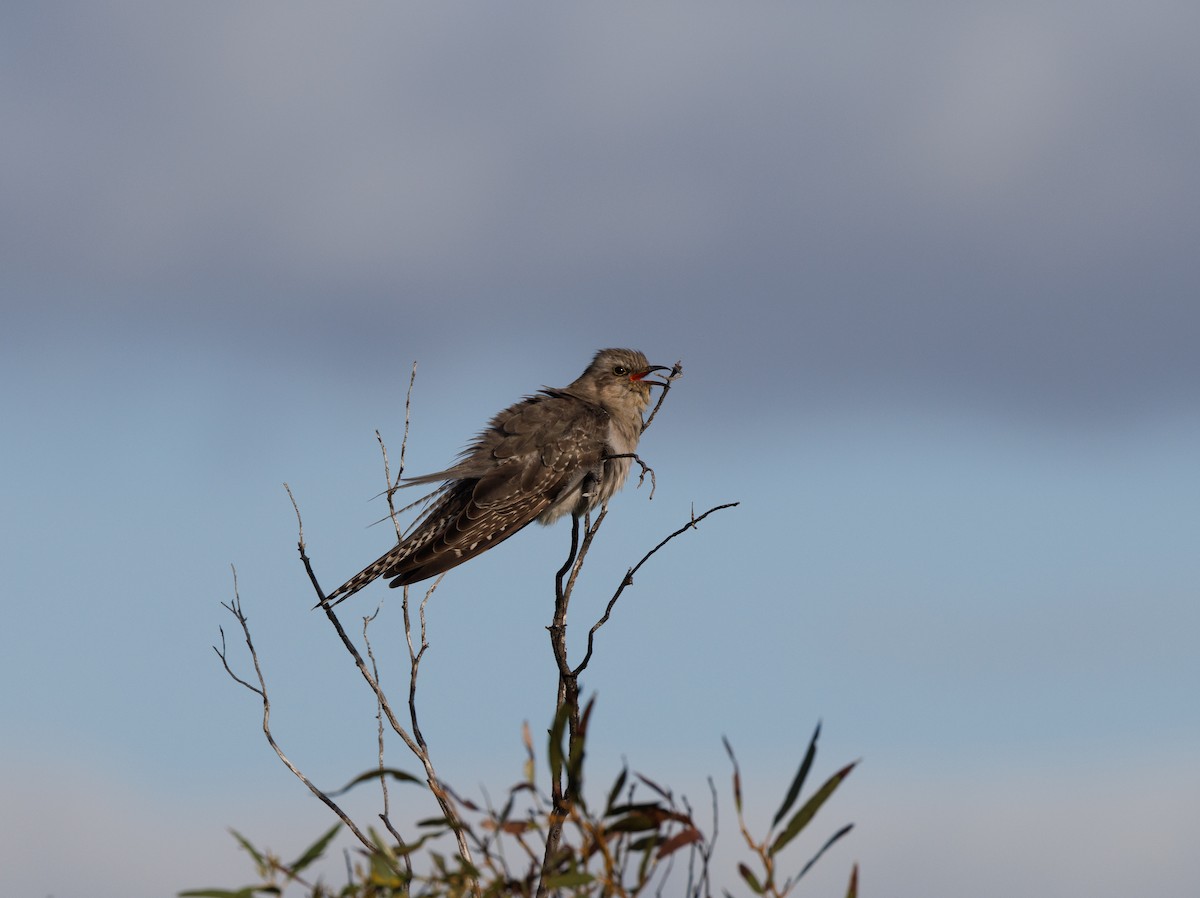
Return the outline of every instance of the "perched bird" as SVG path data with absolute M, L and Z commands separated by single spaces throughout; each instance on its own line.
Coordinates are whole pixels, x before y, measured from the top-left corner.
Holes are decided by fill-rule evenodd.
M 450 469 L 405 480 L 405 486 L 444 481 L 435 501 L 398 545 L 327 596 L 327 604 L 338 604 L 379 577 L 391 578 L 390 587 L 408 585 L 438 575 L 493 547 L 536 520 L 547 525 L 567 514 L 579 517 L 608 501 L 624 485 L 644 425 L 643 414 L 650 403 L 650 385 L 666 386 L 646 377 L 668 366 L 650 365 L 642 352 L 626 349 L 600 350 L 580 377 L 562 389 L 546 388 L 497 414 Z

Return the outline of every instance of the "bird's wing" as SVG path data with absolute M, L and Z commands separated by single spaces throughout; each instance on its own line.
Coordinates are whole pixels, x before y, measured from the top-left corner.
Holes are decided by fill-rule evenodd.
M 496 416 L 488 430 L 481 435 L 470 457 L 445 473 L 465 471 L 482 472 L 455 482 L 403 544 L 409 550 L 383 575 L 393 578 L 392 587 L 417 582 L 452 568 L 494 546 L 531 523 L 553 503 L 576 486 L 590 471 L 602 465 L 606 450 L 607 412 L 572 398 L 548 394 L 523 401 Z

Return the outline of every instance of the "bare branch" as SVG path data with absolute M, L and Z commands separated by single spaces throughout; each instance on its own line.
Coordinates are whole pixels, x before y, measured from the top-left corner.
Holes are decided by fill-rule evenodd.
M 405 633 L 410 659 L 409 711 L 414 738 L 423 751 L 428 751 L 427 745 L 419 727 L 416 702 L 416 694 L 420 662 L 429 646 L 426 622 L 426 607 L 430 598 L 442 581 L 443 575 L 438 577 L 426 591 L 419 607 L 420 648 L 415 650 L 412 635 L 408 586 L 403 587 L 402 607 Z
M 252 660 L 258 684 L 257 688 L 234 674 L 227 663 L 225 652 L 224 634 L 222 629 L 222 649 L 217 651 L 227 671 L 233 679 L 261 697 L 263 710 L 262 728 L 267 741 L 282 762 L 313 794 L 332 810 L 368 850 L 374 851 L 374 845 L 347 814 L 328 795 L 313 784 L 285 754 L 275 740 L 270 727 L 270 702 L 264 677 L 256 650 L 253 645 L 247 619 L 243 612 L 234 568 L 234 598 L 231 603 L 221 603 L 237 620 L 243 632 L 246 644 Z
M 417 363 L 414 359 L 410 374 L 410 379 L 406 394 L 405 407 L 404 435 L 401 446 L 400 469 L 397 473 L 396 483 L 398 484 L 402 476 L 405 465 L 407 443 L 410 430 L 411 414 L 411 403 L 413 390 L 417 368 Z
M 379 779 L 383 802 L 383 811 L 378 815 L 399 846 L 405 847 L 406 843 L 390 822 L 390 798 L 387 782 L 385 759 L 384 716 L 382 705 L 377 695 L 377 740 Z M 382 607 L 382 602 L 372 614 L 363 618 L 363 636 L 373 676 L 379 682 L 378 668 L 369 637 L 369 626 L 377 617 Z M 410 854 L 407 850 L 401 855 L 410 881 L 413 873 Z
M 573 672 L 576 677 L 585 669 L 593 653 L 594 634 L 607 622 L 615 605 L 626 587 L 632 585 L 634 576 L 648 560 L 668 543 L 688 530 L 693 529 L 708 516 L 720 510 L 735 507 L 741 503 L 734 502 L 715 506 L 696 518 L 694 510 L 688 523 L 671 533 L 645 554 L 627 573 L 607 605 L 604 614 L 589 630 L 587 651 L 584 658 Z
M 643 426 L 643 433 L 648 429 L 656 416 L 666 397 L 673 382 L 682 376 L 682 365 L 681 360 L 677 360 L 673 366 L 670 374 L 666 376 L 662 391 L 657 402 L 648 418 Z
M 403 436 L 401 446 L 399 467 L 394 480 L 391 475 L 386 446 L 378 429 L 375 433 L 383 458 L 386 488 L 385 493 L 391 519 L 395 528 L 398 542 L 403 539 L 403 531 L 396 516 L 412 505 L 398 511 L 394 505 L 394 494 L 401 486 L 405 465 L 406 449 L 410 431 L 411 411 L 411 402 L 418 362 L 414 361 L 406 394 Z
M 223 627 L 218 626 L 221 638 L 221 648 L 213 647 L 229 676 L 236 682 L 263 698 L 263 691 L 259 688 L 254 686 L 234 673 L 227 660 L 226 647 L 226 639 Z M 241 614 L 240 601 L 236 599 L 233 604 L 221 602 L 221 605 L 239 618 Z M 235 598 L 237 595 L 237 579 L 236 568 L 233 567 Z M 250 648 L 252 657 L 254 657 L 254 652 L 252 644 Z
M 591 521 L 590 516 L 585 516 L 584 527 L 584 534 L 567 588 L 568 599 L 573 590 L 587 555 L 600 527 L 608 515 L 608 508 L 607 504 L 602 507 L 595 520 Z
M 390 725 L 425 769 L 428 784 L 446 820 L 456 835 L 460 856 L 469 866 L 473 867 L 470 850 L 465 838 L 463 823 L 446 788 L 437 775 L 428 752 L 400 723 L 378 682 L 366 665 L 356 646 L 346 633 L 333 608 L 329 605 L 316 577 L 306 550 L 302 521 L 298 506 L 289 486 L 285 483 L 285 487 L 292 502 L 298 521 L 298 548 L 301 560 L 319 600 L 318 606 L 324 610 L 328 619 L 366 682 L 374 693 Z

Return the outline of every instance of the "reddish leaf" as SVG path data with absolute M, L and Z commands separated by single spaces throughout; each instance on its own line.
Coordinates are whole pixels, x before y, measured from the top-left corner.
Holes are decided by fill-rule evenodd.
M 702 840 L 703 836 L 701 832 L 693 827 L 682 831 L 669 839 L 660 846 L 657 855 L 658 859 L 662 859 L 682 847 Z

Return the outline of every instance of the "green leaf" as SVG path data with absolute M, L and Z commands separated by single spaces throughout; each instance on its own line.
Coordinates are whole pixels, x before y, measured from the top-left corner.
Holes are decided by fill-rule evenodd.
M 565 754 L 563 748 L 563 736 L 566 731 L 571 709 L 569 704 L 564 702 L 557 710 L 549 735 L 548 754 L 548 760 L 553 784 L 560 783 Z
M 630 851 L 639 852 L 658 847 L 663 842 L 663 838 L 656 832 L 654 833 L 634 840 L 630 842 L 629 847 Z
M 585 754 L 586 735 L 591 713 L 594 706 L 594 697 L 584 706 L 575 736 L 570 739 L 567 775 L 568 779 L 568 795 L 582 805 L 584 800 L 583 793 L 583 766 Z
M 763 894 L 763 888 L 751 870 L 743 863 L 739 863 L 737 869 L 750 888 L 755 894 Z
M 852 868 L 851 876 L 846 895 L 846 898 L 857 898 L 858 874 L 858 866 L 856 863 Z
M 441 833 L 429 833 L 412 842 L 407 842 L 397 847 L 388 847 L 391 855 L 398 858 L 410 855 L 422 847 L 426 842 L 441 836 Z
M 639 773 L 635 776 L 664 799 L 669 802 L 673 802 L 673 797 L 671 793 L 650 779 Z
M 789 789 L 783 802 L 772 821 L 771 827 L 772 831 L 790 810 L 802 788 L 815 757 L 816 745 L 822 725 L 818 722 L 798 771 Z
M 820 788 L 796 813 L 789 821 L 783 832 L 775 840 L 768 852 L 772 855 L 777 853 L 799 834 L 815 815 L 820 808 L 857 764 L 855 761 L 843 768 L 828 779 Z
M 340 789 L 329 793 L 330 798 L 344 794 L 354 787 L 364 782 L 377 780 L 382 776 L 386 776 L 401 782 L 410 782 L 424 785 L 426 781 L 399 769 L 391 768 L 377 768 L 361 773 Z
M 371 859 L 373 869 L 386 869 L 388 875 L 394 876 L 399 869 L 399 862 L 388 839 L 384 839 L 374 827 L 368 827 L 368 833 L 371 843 L 375 849 Z
M 378 849 L 369 857 L 369 880 L 372 885 L 399 888 L 407 881 L 396 860 L 379 840 L 377 834 L 372 831 L 371 836 Z
M 733 767 L 732 786 L 736 811 L 740 815 L 742 811 L 742 799 L 740 774 L 737 762 L 731 745 L 726 737 L 722 736 L 722 740 Z
M 620 833 L 639 832 L 658 828 L 660 821 L 650 815 L 639 813 L 632 813 L 618 819 L 606 827 L 606 833 Z
M 816 854 L 809 860 L 795 877 L 796 882 L 803 877 L 808 871 L 826 851 L 831 846 L 852 830 L 854 824 L 847 824 L 831 836 Z
M 231 833 L 241 846 L 245 850 L 249 853 L 254 860 L 260 876 L 266 878 L 270 872 L 270 866 L 266 860 L 252 844 L 248 840 L 235 830 L 230 829 Z
M 544 880 L 544 884 L 547 889 L 563 888 L 586 885 L 594 881 L 595 877 L 591 874 L 584 872 L 571 872 L 548 877 Z
M 662 810 L 660 806 L 657 802 L 635 802 L 620 805 L 616 805 L 611 808 L 611 814 L 618 815 L 632 812 L 649 813 L 654 813 Z
M 415 825 L 419 827 L 442 827 L 447 829 L 451 829 L 450 820 L 444 816 L 434 817 L 426 818 L 416 821 Z
M 692 820 L 685 814 L 665 808 L 654 802 L 619 805 L 611 809 L 611 816 L 617 816 L 626 814 L 643 816 L 660 823 L 667 821 L 675 821 L 688 825 L 692 825 Z
M 304 869 L 321 856 L 328 845 L 343 825 L 339 822 L 317 840 L 295 861 L 290 866 L 293 872 L 298 872 Z
M 616 801 L 618 800 L 626 782 L 628 774 L 628 767 L 624 767 L 616 779 L 609 793 L 606 804 L 605 817 L 611 814 Z

